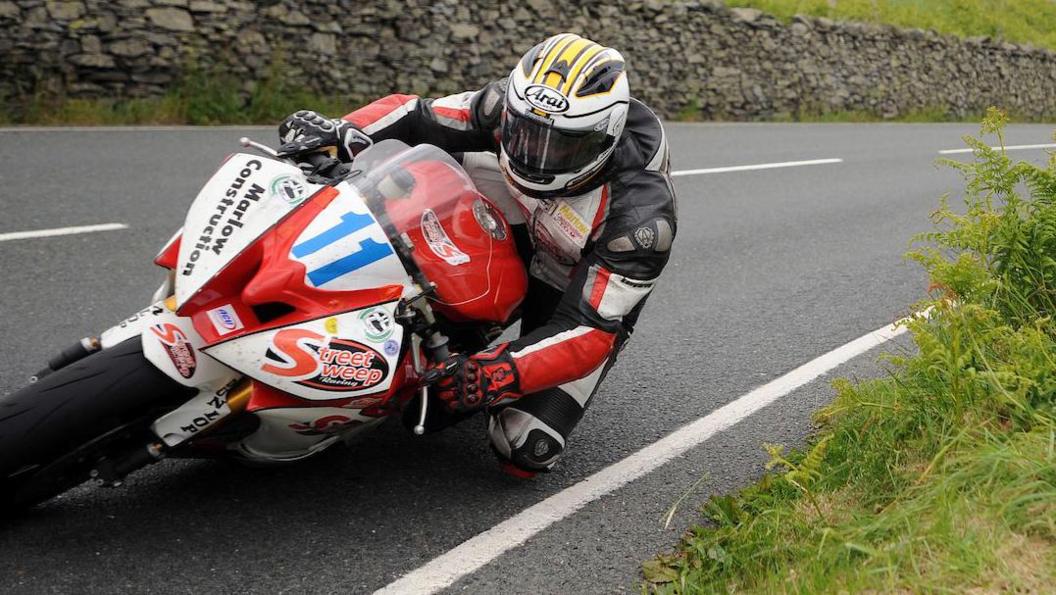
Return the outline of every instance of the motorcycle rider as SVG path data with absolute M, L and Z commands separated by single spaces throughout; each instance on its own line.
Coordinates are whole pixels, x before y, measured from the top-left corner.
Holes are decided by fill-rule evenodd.
M 482 409 L 488 410 L 490 442 L 508 472 L 526 477 L 552 467 L 630 333 L 645 302 L 666 263 L 676 229 L 675 199 L 669 175 L 667 140 L 660 121 L 647 106 L 631 97 L 621 53 L 571 33 L 553 36 L 527 51 L 507 78 L 489 83 L 481 89 L 435 99 L 399 94 L 383 97 L 335 121 L 303 109 L 280 124 L 281 155 L 293 156 L 324 147 L 333 147 L 344 162 L 375 141 L 394 138 L 410 144 L 429 143 L 457 156 L 482 193 L 498 205 L 507 216 L 520 250 L 528 255 L 529 286 L 522 310 L 520 338 L 474 354 L 459 354 L 440 364 L 446 375 L 434 391 L 447 405 L 452 423 Z

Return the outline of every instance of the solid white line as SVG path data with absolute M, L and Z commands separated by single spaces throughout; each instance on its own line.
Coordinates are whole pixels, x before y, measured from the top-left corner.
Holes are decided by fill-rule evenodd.
M 784 396 L 848 361 L 904 333 L 907 329 L 897 323 L 872 332 L 831 351 L 752 391 L 576 484 L 547 498 L 488 530 L 479 534 L 379 590 L 375 594 L 431 594 L 449 586 L 459 579 L 473 573 L 504 553 L 524 543 L 530 538 L 555 523 L 568 517 L 589 503 L 649 473 Z
M 6 241 L 49 237 L 117 230 L 128 228 L 128 225 L 121 223 L 106 223 L 93 225 L 47 229 L 17 232 L 0 233 L 0 241 Z
M 673 177 L 708 174 L 783 168 L 792 167 L 818 165 L 840 163 L 844 161 L 839 158 L 829 158 L 825 159 L 821 159 L 801 161 L 782 162 L 724 167 L 675 171 L 670 174 Z
M 1050 143 L 1047 144 L 1012 145 L 1004 147 L 1005 151 L 1012 150 L 1018 150 L 1041 149 L 1056 148 L 1056 144 Z M 970 153 L 975 150 L 971 148 L 964 148 L 960 149 L 950 149 L 937 151 L 940 154 L 957 154 Z M 995 146 L 990 148 L 994 150 L 999 150 L 1003 147 Z

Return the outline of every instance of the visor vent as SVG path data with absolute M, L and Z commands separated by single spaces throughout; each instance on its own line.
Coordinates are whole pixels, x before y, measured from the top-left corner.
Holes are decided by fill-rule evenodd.
M 600 93 L 609 92 L 624 70 L 624 63 L 619 61 L 610 61 L 597 66 L 576 93 L 576 97 L 584 97 Z

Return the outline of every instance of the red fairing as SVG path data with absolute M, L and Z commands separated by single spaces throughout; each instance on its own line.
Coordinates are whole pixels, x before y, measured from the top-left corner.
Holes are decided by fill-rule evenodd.
M 154 263 L 159 266 L 169 269 L 175 269 L 177 266 L 179 253 L 182 237 L 182 233 L 177 233 L 159 253 L 155 258 Z
M 303 229 L 337 196 L 337 190 L 327 186 L 235 257 L 222 272 L 212 279 L 176 313 L 182 316 L 191 316 L 196 329 L 208 345 L 259 331 L 316 319 L 335 313 L 349 311 L 401 298 L 402 286 L 396 285 L 352 291 L 325 291 L 306 285 L 304 281 L 306 271 L 304 265 L 289 258 L 290 248 Z M 235 311 L 245 327 L 221 336 L 208 318 L 208 310 L 227 305 Z M 252 308 L 278 302 L 290 306 L 293 310 L 263 323 L 258 320 Z
M 428 280 L 437 285 L 436 298 L 432 301 L 436 310 L 455 322 L 506 322 L 523 299 L 527 286 L 527 277 L 507 224 L 496 207 L 474 189 L 445 162 L 414 162 L 407 169 L 414 177 L 414 185 L 408 197 L 385 202 L 387 214 L 399 233 L 407 233 L 414 246 L 412 256 Z

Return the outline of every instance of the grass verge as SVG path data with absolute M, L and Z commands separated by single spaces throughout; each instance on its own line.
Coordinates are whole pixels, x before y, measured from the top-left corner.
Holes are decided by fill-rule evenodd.
M 974 163 L 945 162 L 966 176 L 965 208 L 954 210 L 944 201 L 934 214 L 935 230 L 920 237 L 909 257 L 926 267 L 933 284 L 929 297 L 914 308 L 932 307 L 931 317 L 916 317 L 907 323 L 918 349 L 916 356 L 890 357 L 889 377 L 857 384 L 837 380 L 835 401 L 816 415 L 820 430 L 808 447 L 788 454 L 779 446 L 768 446 L 771 473 L 739 494 L 714 498 L 703 508 L 704 524 L 687 533 L 675 552 L 644 563 L 644 591 L 664 593 L 734 592 L 999 591 L 1044 592 L 1056 584 L 1056 321 L 1056 155 L 1043 168 L 1011 161 L 1003 150 L 992 150 L 980 139 L 965 137 L 975 154 Z M 992 109 L 982 127 L 1003 146 L 1004 114 Z
M 191 69 L 165 94 L 159 97 L 119 99 L 76 99 L 39 93 L 29 97 L 7 103 L 0 110 L 0 125 L 166 125 L 275 124 L 297 109 L 310 109 L 335 116 L 344 115 L 363 102 L 359 98 L 321 96 L 286 84 L 280 73 L 281 62 L 247 94 L 240 93 L 242 81 L 230 76 Z
M 1056 20 L 1056 3 L 1052 0 L 725 0 L 728 6 L 756 8 L 786 20 L 797 14 L 824 17 L 836 20 L 882 23 L 903 27 L 930 29 L 943 33 L 966 37 L 987 36 L 1056 50 L 1056 27 L 1051 26 Z

